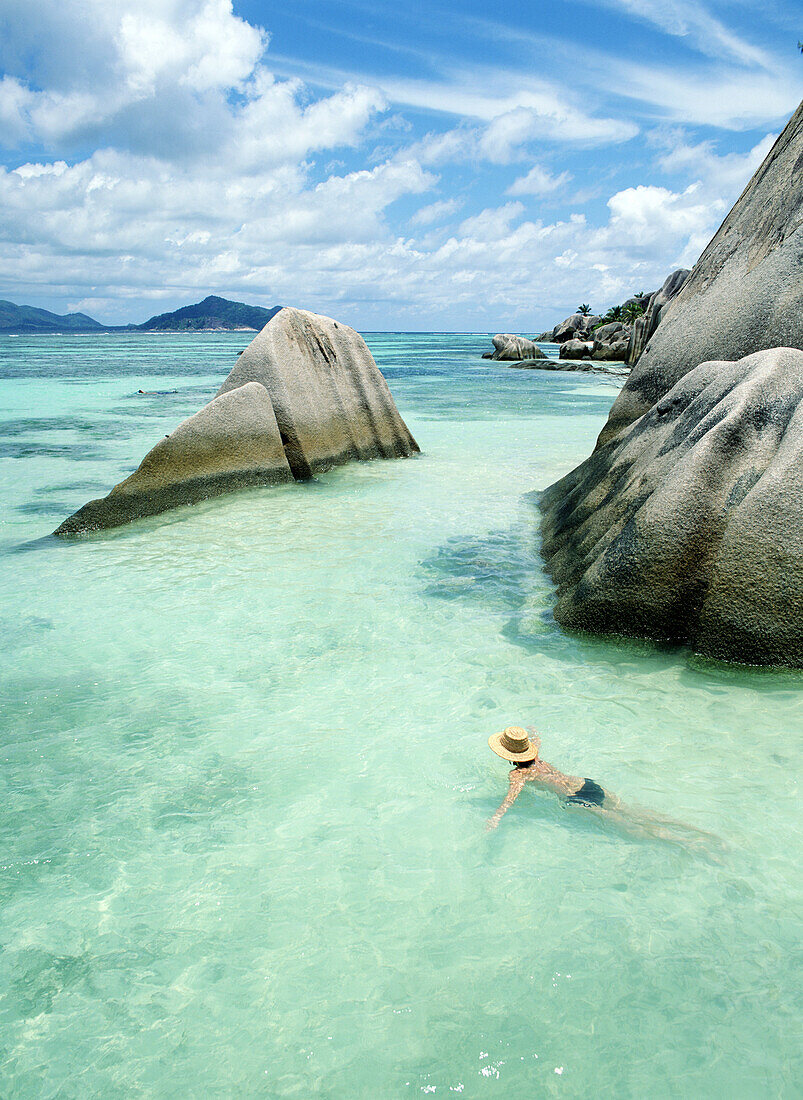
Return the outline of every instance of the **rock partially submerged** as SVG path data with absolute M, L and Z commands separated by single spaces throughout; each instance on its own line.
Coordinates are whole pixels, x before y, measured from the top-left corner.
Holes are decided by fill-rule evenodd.
M 675 298 L 667 306 L 661 323 L 617 399 L 592 456 L 542 495 L 544 558 L 559 587 L 555 617 L 566 626 L 592 631 L 648 636 L 688 644 L 710 657 L 803 667 L 803 350 L 803 283 L 799 259 L 803 253 L 803 190 L 798 183 L 803 156 L 803 107 L 802 103 Z
M 707 656 L 758 663 L 803 664 L 803 505 L 799 492 L 803 470 L 803 351 L 775 348 L 733 362 L 707 362 L 687 374 L 617 441 L 602 445 L 580 468 L 542 494 L 543 552 L 559 591 L 554 617 L 564 626 L 594 632 L 646 636 L 690 645 Z
M 276 484 L 293 480 L 270 399 L 264 387 L 252 383 L 213 400 L 158 443 L 145 457 L 136 471 L 112 489 L 106 497 L 91 501 L 63 522 L 55 533 L 59 535 L 69 535 L 121 525 L 144 516 L 157 514 L 178 506 L 258 484 Z
M 571 339 L 562 343 L 559 354 L 559 358 L 563 360 L 571 360 L 590 359 L 593 346 L 593 341 L 585 341 L 578 339 Z
M 137 470 L 101 499 L 91 501 L 63 522 L 54 534 L 65 536 L 114 527 L 182 505 L 250 486 L 275 484 L 309 477 L 328 468 L 355 459 L 407 457 L 419 450 L 396 408 L 388 388 L 365 343 L 355 331 L 332 320 L 305 311 L 286 308 L 277 313 L 242 354 L 216 397 L 162 440 L 145 457 Z
M 525 360 L 506 363 L 507 367 L 513 369 L 534 369 L 552 371 L 575 372 L 594 372 L 620 376 L 627 375 L 627 370 L 621 365 L 611 367 L 602 365 L 587 358 L 579 360 L 567 360 L 562 358 L 556 359 L 545 357 L 544 359 L 534 360 Z
M 492 339 L 494 347 L 494 353 L 484 353 L 483 358 L 488 358 L 494 361 L 513 361 L 546 358 L 545 353 L 539 348 L 535 342 L 527 338 L 508 333 L 494 335 Z

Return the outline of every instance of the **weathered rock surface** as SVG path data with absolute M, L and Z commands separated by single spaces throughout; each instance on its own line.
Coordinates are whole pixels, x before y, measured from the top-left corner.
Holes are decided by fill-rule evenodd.
M 618 339 L 614 338 L 609 342 L 600 341 L 595 339 L 592 347 L 591 358 L 596 361 L 619 362 L 625 363 L 627 353 L 629 340 L 627 335 Z
M 629 337 L 629 329 L 621 322 L 610 322 L 595 329 L 593 333 L 593 343 L 591 351 L 591 358 L 598 361 L 619 362 L 624 362 L 628 347 Z
M 269 393 L 293 475 L 301 479 L 351 460 L 408 457 L 419 450 L 398 412 L 387 385 L 363 339 L 356 331 L 331 319 L 302 310 L 285 308 L 252 340 L 221 387 L 219 395 L 253 380 L 261 383 Z
M 112 527 L 244 487 L 303 479 L 337 464 L 360 459 L 406 457 L 419 450 L 398 412 L 386 384 L 362 338 L 355 331 L 327 318 L 296 309 L 281 309 L 240 356 L 216 397 L 159 443 L 145 456 L 138 469 L 103 498 L 89 502 L 66 520 L 54 534 L 69 535 Z
M 684 643 L 709 656 L 758 663 L 803 664 L 803 382 L 803 351 L 775 348 L 733 362 L 707 362 L 687 374 L 616 441 L 602 445 L 580 468 L 542 494 L 543 551 L 559 590 L 555 616 L 565 626 L 600 633 L 635 634 Z
M 595 329 L 593 334 L 595 341 L 602 343 L 608 343 L 617 340 L 621 340 L 626 334 L 628 330 L 622 322 L 618 321 L 614 321 L 600 326 Z
M 689 269 L 681 268 L 674 271 L 668 276 L 659 290 L 650 295 L 646 302 L 644 315 L 635 319 L 630 336 L 626 358 L 626 362 L 631 366 L 635 365 L 660 322 L 664 309 L 681 290 L 690 273 Z
M 495 335 L 492 339 L 495 351 L 484 356 L 495 361 L 513 361 L 517 360 L 547 358 L 543 352 L 534 341 L 514 334 L 505 333 Z
M 803 185 L 803 106 L 802 102 L 701 257 L 677 295 L 663 310 L 661 322 L 635 366 L 629 382 L 612 409 L 605 435 L 640 416 L 686 372 L 709 359 L 738 359 L 755 351 L 778 346 L 803 347 Z
M 593 345 L 593 341 L 585 341 L 578 339 L 571 339 L 562 343 L 559 354 L 559 359 L 583 359 L 590 358 Z
M 571 339 L 581 339 L 589 336 L 593 328 L 602 319 L 597 315 L 585 315 L 576 312 L 557 325 L 552 332 L 552 341 L 558 343 L 563 343 Z
M 592 456 L 542 495 L 544 558 L 560 589 L 555 615 L 564 625 L 594 631 L 652 636 L 690 644 L 701 653 L 720 658 L 803 667 L 803 311 L 803 187 L 803 107 L 802 103 L 676 296 L 666 307 L 660 324 L 619 395 Z
M 147 454 L 136 471 L 112 489 L 106 497 L 90 501 L 61 524 L 54 534 L 68 535 L 122 525 L 130 521 L 249 486 L 293 481 L 293 477 L 284 450 L 269 395 L 262 386 L 252 382 L 215 399 L 182 423 Z

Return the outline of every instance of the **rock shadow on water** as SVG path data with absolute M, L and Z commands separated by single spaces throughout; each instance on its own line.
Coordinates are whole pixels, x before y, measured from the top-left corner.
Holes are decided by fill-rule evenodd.
M 13 959 L 14 968 L 7 992 L 11 1010 L 18 1018 L 29 1019 L 53 1012 L 58 998 L 65 993 L 78 990 L 96 994 L 91 956 L 85 951 L 78 955 L 64 954 L 59 955 L 39 947 L 27 947 L 19 951 Z
M 89 445 L 84 441 L 72 444 L 66 443 L 57 444 L 32 441 L 25 442 L 12 439 L 0 439 L 0 458 L 21 459 L 32 459 L 51 458 L 66 459 L 78 462 L 99 461 L 107 458 L 107 449 L 94 445 Z
M 29 614 L 16 617 L 0 617 L 0 635 L 3 639 L 4 649 L 9 652 L 38 644 L 43 634 L 54 629 L 53 620 Z
M 544 574 L 536 542 L 529 531 L 513 527 L 484 534 L 453 537 L 422 562 L 420 568 L 426 579 L 423 590 L 425 598 L 446 601 L 470 601 L 506 618 L 500 632 L 509 641 L 527 648 L 539 648 L 545 634 L 554 634 L 559 630 L 552 617 L 551 600 L 545 597 L 550 590 Z
M 599 666 L 621 669 L 625 664 L 634 674 L 639 668 L 647 674 L 658 663 L 662 665 L 667 661 L 685 663 L 689 674 L 695 679 L 712 671 L 712 662 L 706 662 L 704 668 L 691 649 L 668 641 L 612 634 L 600 635 L 577 630 L 567 631 L 554 619 L 555 590 L 544 568 L 538 535 L 524 525 L 476 536 L 452 537 L 421 563 L 420 568 L 426 579 L 423 590 L 426 599 L 469 602 L 503 618 L 499 631 L 503 638 L 535 655 L 548 651 L 551 659 L 576 664 L 579 646 L 584 661 Z M 732 666 L 718 665 L 717 671 L 726 674 Z M 738 680 L 744 678 L 744 668 L 735 673 Z M 537 493 L 524 498 L 535 504 Z

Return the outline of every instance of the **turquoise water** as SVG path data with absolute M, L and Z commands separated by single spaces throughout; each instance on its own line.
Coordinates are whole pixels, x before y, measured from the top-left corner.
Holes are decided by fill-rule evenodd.
M 721 669 L 684 654 L 567 636 L 551 621 L 552 591 L 540 568 L 531 490 L 545 486 L 588 453 L 617 389 L 610 378 L 511 369 L 480 360 L 487 336 L 377 335 L 367 339 L 424 454 L 415 460 L 344 467 L 311 484 L 252 491 L 169 514 L 97 539 L 66 545 L 44 538 L 65 515 L 127 474 L 156 440 L 212 395 L 245 343 L 241 333 L 174 337 L 128 336 L 0 339 L 0 622 L 4 640 L 0 798 L 0 1097 L 19 1097 L 477 1097 L 770 1097 L 799 1095 L 800 821 L 797 784 L 803 683 L 798 675 Z M 573 774 L 592 776 L 624 799 L 720 837 L 708 851 L 628 834 L 528 788 L 494 833 L 484 827 L 507 789 L 507 767 L 487 749 L 487 735 L 512 722 L 539 727 L 545 758 Z

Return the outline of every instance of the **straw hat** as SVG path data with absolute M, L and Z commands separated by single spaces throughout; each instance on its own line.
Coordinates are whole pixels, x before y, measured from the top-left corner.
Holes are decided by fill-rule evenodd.
M 527 731 L 519 727 L 508 727 L 503 732 L 492 735 L 489 739 L 489 745 L 494 752 L 501 757 L 513 762 L 522 762 L 535 760 L 538 755 L 537 747 L 530 741 Z

